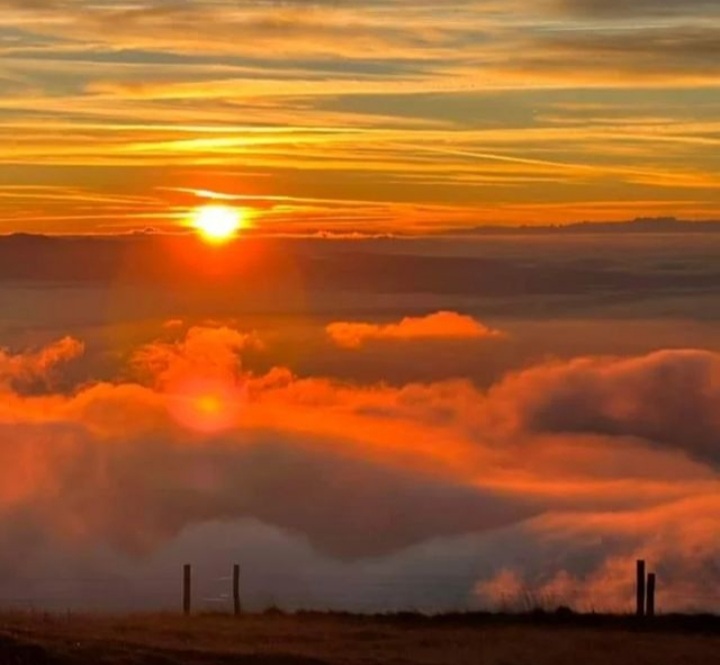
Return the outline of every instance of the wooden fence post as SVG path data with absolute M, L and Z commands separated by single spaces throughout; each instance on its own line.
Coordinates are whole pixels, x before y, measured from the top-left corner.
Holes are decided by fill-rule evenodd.
M 183 611 L 185 615 L 189 615 L 191 612 L 191 564 L 185 564 L 183 570 Z
M 240 565 L 235 564 L 233 568 L 233 592 L 234 614 L 235 616 L 239 616 L 241 614 L 240 589 Z
M 653 617 L 655 614 L 655 601 L 656 581 L 656 577 L 655 573 L 649 573 L 647 579 L 647 594 L 646 613 L 648 617 Z
M 640 617 L 645 616 L 646 584 L 646 574 L 645 572 L 646 568 L 644 560 L 638 560 L 636 564 L 636 615 Z

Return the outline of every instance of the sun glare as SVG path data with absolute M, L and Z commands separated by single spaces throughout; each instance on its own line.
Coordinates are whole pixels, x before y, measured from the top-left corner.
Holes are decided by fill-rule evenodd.
M 233 207 L 220 205 L 208 205 L 197 208 L 192 217 L 192 225 L 206 241 L 217 244 L 226 242 L 234 237 L 238 231 L 246 225 L 246 213 L 241 209 Z

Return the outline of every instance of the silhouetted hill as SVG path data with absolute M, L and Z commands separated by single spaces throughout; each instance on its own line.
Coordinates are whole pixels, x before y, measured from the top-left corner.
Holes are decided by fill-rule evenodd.
M 508 235 L 537 234 L 620 234 L 653 233 L 720 233 L 720 220 L 685 221 L 670 217 L 660 217 L 658 218 L 637 218 L 629 221 L 613 222 L 593 222 L 585 221 L 562 225 L 528 226 L 529 225 L 518 226 L 486 225 L 465 229 L 456 229 L 450 232 L 451 235 Z
M 0 616 L 0 663 L 26 665 L 355 665 L 371 663 L 423 663 L 433 665 L 483 663 L 514 663 L 518 665 L 536 665 L 577 663 L 626 665 L 651 662 L 657 665 L 707 665 L 720 659 L 720 641 L 717 637 L 717 617 L 658 617 L 652 622 L 637 622 L 634 617 L 535 613 L 520 616 L 476 614 L 429 617 L 415 614 L 368 616 L 308 613 L 287 614 L 277 610 L 260 615 L 245 615 L 239 618 L 220 614 L 185 617 L 169 614 L 121 616 L 117 617 L 36 614 Z
M 193 236 L 140 235 L 126 236 L 89 236 L 61 237 L 16 235 L 0 237 L 0 282 L 102 285 L 139 284 L 218 293 L 277 293 L 302 287 L 307 292 L 337 292 L 450 294 L 495 297 L 550 294 L 629 293 L 688 290 L 695 292 L 720 289 L 720 270 L 714 260 L 697 263 L 657 259 L 657 263 L 645 266 L 599 257 L 595 260 L 575 256 L 573 250 L 557 255 L 546 252 L 553 244 L 532 250 L 543 255 L 530 261 L 526 248 L 520 255 L 477 254 L 423 253 L 423 246 L 439 242 L 398 240 L 330 241 L 314 239 L 244 238 L 221 247 L 209 246 Z M 638 220 L 635 227 L 646 228 L 663 222 Z M 526 247 L 520 238 L 519 248 Z

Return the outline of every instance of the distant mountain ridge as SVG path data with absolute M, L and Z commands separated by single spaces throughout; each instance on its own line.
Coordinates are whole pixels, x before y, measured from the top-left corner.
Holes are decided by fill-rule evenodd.
M 453 227 L 423 234 L 385 232 L 368 235 L 355 231 L 345 234 L 335 234 L 319 232 L 297 235 L 269 232 L 261 227 L 245 229 L 241 236 L 247 239 L 277 239 L 316 240 L 326 238 L 343 239 L 441 238 L 451 236 L 521 235 L 610 234 L 720 233 L 720 220 L 683 220 L 673 217 L 639 217 L 631 220 L 619 221 L 585 221 L 539 225 L 519 225 L 485 224 L 467 227 Z M 39 232 L 25 232 L 19 231 L 7 233 L 0 232 L 0 242 L 12 241 L 21 243 L 77 239 L 114 241 L 123 241 L 146 238 L 189 238 L 194 235 L 188 228 L 181 228 L 173 232 L 163 232 L 149 228 L 115 235 L 109 234 L 47 234 Z
M 536 226 L 525 225 L 521 226 L 486 225 L 467 228 L 458 228 L 451 231 L 444 231 L 441 235 L 509 235 L 532 234 L 606 234 L 663 233 L 720 233 L 720 220 L 700 220 L 696 221 L 680 220 L 674 217 L 640 217 L 632 220 L 616 222 L 598 222 L 584 221 L 567 224 Z
M 638 235 L 659 252 L 649 251 L 642 265 L 631 260 L 641 243 L 628 243 L 621 256 L 616 256 L 624 242 L 610 243 L 614 235 L 590 236 L 548 234 L 544 238 L 580 238 L 581 242 L 559 243 L 560 252 L 542 251 L 529 246 L 521 228 L 516 235 L 507 235 L 519 250 L 507 253 L 507 242 L 493 243 L 489 234 L 468 253 L 452 251 L 453 244 L 463 249 L 468 242 L 460 236 L 446 244 L 438 240 L 439 252 L 424 252 L 434 241 L 427 236 L 417 244 L 401 239 L 331 241 L 324 240 L 247 237 L 218 249 L 191 235 L 144 234 L 119 236 L 49 236 L 15 235 L 0 237 L 0 284 L 43 284 L 120 288 L 142 285 L 145 290 L 156 287 L 171 293 L 196 294 L 200 302 L 235 302 L 243 296 L 248 302 L 297 303 L 304 308 L 308 301 L 296 293 L 319 294 L 370 294 L 383 298 L 389 294 L 424 294 L 479 298 L 504 298 L 542 296 L 570 298 L 601 293 L 624 299 L 634 294 L 720 293 L 720 267 L 717 260 L 717 236 L 695 234 L 686 244 L 681 234 L 668 234 L 658 242 L 652 234 Z M 626 227 L 650 230 L 695 228 L 695 223 L 640 221 Z M 681 246 L 694 246 L 703 250 L 686 257 Z M 720 224 L 712 223 L 712 231 L 720 230 Z

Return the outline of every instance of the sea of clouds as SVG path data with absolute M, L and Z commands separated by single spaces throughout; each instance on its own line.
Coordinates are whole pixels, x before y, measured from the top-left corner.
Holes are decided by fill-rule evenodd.
M 137 288 L 138 311 L 108 307 L 99 319 L 92 285 L 32 284 L 5 283 L 0 298 L 24 305 L 5 310 L 0 375 L 0 603 L 41 608 L 161 609 L 177 607 L 181 564 L 194 564 L 197 606 L 227 610 L 231 565 L 240 563 L 245 606 L 361 610 L 419 609 L 426 611 L 568 605 L 584 610 L 627 610 L 633 605 L 634 559 L 645 558 L 659 576 L 659 606 L 664 610 L 718 609 L 720 580 L 720 329 L 714 318 L 656 314 L 678 296 L 667 292 L 650 307 L 639 295 L 636 316 L 614 315 L 597 308 L 580 316 L 571 308 L 560 317 L 527 311 L 482 317 L 480 300 L 464 309 L 427 307 L 424 313 L 402 311 L 402 297 L 374 315 L 365 308 L 372 294 L 357 298 L 358 310 L 279 316 L 224 311 L 214 319 L 173 302 L 175 316 L 148 316 Z M 59 294 L 74 288 L 69 315 Z

